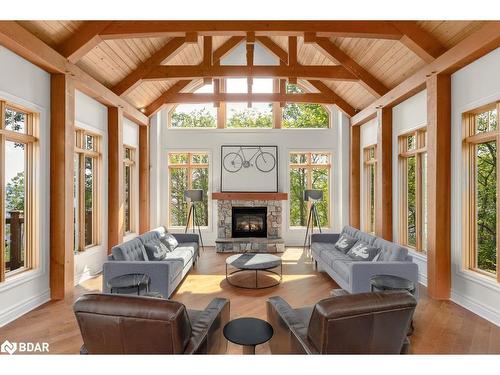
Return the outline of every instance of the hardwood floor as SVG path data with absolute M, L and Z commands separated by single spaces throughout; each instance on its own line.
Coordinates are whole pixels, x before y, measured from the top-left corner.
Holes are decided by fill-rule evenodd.
M 328 296 L 331 289 L 337 287 L 328 275 L 316 272 L 311 262 L 303 253 L 301 248 L 287 248 L 283 255 L 283 281 L 278 287 L 259 290 L 248 290 L 231 287 L 225 281 L 225 259 L 228 255 L 218 254 L 211 248 L 203 252 L 196 268 L 190 272 L 173 297 L 191 308 L 203 309 L 213 297 L 230 298 L 232 318 L 247 316 L 266 318 L 265 301 L 269 296 L 280 295 L 295 307 L 310 305 Z M 411 339 L 413 354 L 433 354 L 500 353 L 500 328 L 452 302 L 431 300 L 427 296 L 426 289 L 421 287 L 420 298 L 414 320 L 415 331 Z M 0 329 L 0 340 L 40 342 L 49 342 L 51 354 L 78 353 L 82 342 L 78 327 L 72 311 L 72 302 L 80 295 L 91 292 L 100 292 L 101 278 L 100 276 L 86 282 L 75 288 L 74 296 L 66 301 L 50 302 L 23 316 L 17 320 Z M 229 344 L 228 354 L 241 354 L 241 347 Z M 257 354 L 269 354 L 269 347 L 265 344 L 257 347 Z M 253 275 L 238 275 L 240 282 L 252 282 Z M 264 283 L 271 281 L 263 275 L 258 281 Z

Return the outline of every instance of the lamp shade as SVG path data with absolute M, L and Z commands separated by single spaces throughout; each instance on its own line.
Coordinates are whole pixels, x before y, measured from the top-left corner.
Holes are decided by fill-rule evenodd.
M 309 189 L 304 191 L 304 200 L 307 201 L 311 200 L 320 201 L 323 199 L 323 190 Z
M 201 189 L 195 189 L 191 190 L 186 190 L 184 194 L 184 197 L 189 201 L 193 202 L 202 201 L 203 199 L 203 190 Z

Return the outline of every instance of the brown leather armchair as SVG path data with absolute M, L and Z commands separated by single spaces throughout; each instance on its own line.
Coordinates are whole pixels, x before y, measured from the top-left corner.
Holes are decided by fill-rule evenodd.
M 223 335 L 223 328 L 230 318 L 230 303 L 228 299 L 216 298 L 203 311 L 189 310 L 181 303 L 174 301 L 150 297 L 110 294 L 88 294 L 79 298 L 74 305 L 74 310 L 80 329 L 84 344 L 80 353 L 97 354 L 220 354 L 227 352 L 227 341 Z
M 348 294 L 331 297 L 320 301 L 313 307 L 293 309 L 281 297 L 271 297 L 267 302 L 267 319 L 274 329 L 274 335 L 269 343 L 272 354 L 391 354 L 406 353 L 409 346 L 407 334 L 417 302 L 409 292 L 396 292 Z

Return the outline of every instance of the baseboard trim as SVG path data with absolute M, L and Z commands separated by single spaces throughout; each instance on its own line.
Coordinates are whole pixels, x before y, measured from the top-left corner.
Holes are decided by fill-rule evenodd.
M 13 306 L 0 312 L 0 328 L 15 320 L 43 304 L 50 301 L 50 290 L 46 290 L 46 291 L 38 295 L 32 297 L 20 302 Z
M 500 326 L 500 312 L 494 310 L 480 302 L 472 298 L 456 292 L 456 291 L 451 290 L 451 301 L 469 310 L 479 316 L 485 319 L 498 326 Z

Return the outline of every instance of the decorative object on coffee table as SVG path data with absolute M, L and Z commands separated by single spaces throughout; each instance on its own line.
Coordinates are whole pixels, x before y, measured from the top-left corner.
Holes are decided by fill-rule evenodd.
M 126 274 L 118 276 L 113 278 L 108 281 L 108 285 L 111 293 L 122 294 L 131 294 L 132 291 L 137 292 L 137 295 L 141 295 L 142 290 L 145 294 L 149 293 L 150 278 L 148 275 L 137 273 L 132 274 Z
M 309 230 L 312 237 L 314 230 L 314 223 L 315 221 L 320 233 L 322 233 L 321 225 L 319 219 L 315 203 L 321 201 L 323 198 L 323 190 L 309 189 L 304 191 L 304 201 L 311 202 L 309 210 L 308 219 L 306 228 L 306 232 L 304 242 L 304 252 L 306 249 L 307 242 L 309 238 L 309 246 L 310 248 L 310 243 Z
M 256 345 L 262 344 L 270 340 L 274 333 L 273 327 L 267 322 L 263 320 L 255 318 L 248 318 L 240 318 L 233 320 L 226 324 L 223 330 L 224 337 L 231 342 L 243 346 L 243 354 L 255 354 L 255 349 Z
M 191 223 L 192 227 L 192 232 L 195 233 L 195 227 L 197 227 L 201 246 L 204 252 L 204 246 L 198 217 L 196 211 L 196 202 L 203 202 L 203 197 L 204 191 L 201 189 L 194 189 L 190 190 L 185 190 L 184 196 L 189 205 L 190 206 L 186 223 L 185 232 L 186 234 L 188 230 Z
M 279 285 L 282 280 L 282 261 L 280 257 L 270 254 L 263 254 L 245 253 L 243 254 L 238 254 L 230 256 L 226 259 L 226 281 L 233 286 L 246 289 L 263 289 L 273 287 Z M 235 284 L 231 280 L 231 275 L 247 271 L 255 271 L 255 287 Z M 258 273 L 259 271 L 279 276 L 279 280 L 271 285 L 259 286 L 258 281 Z M 231 266 L 238 269 L 229 273 L 228 273 L 228 266 Z M 271 269 L 280 267 L 280 274 Z

